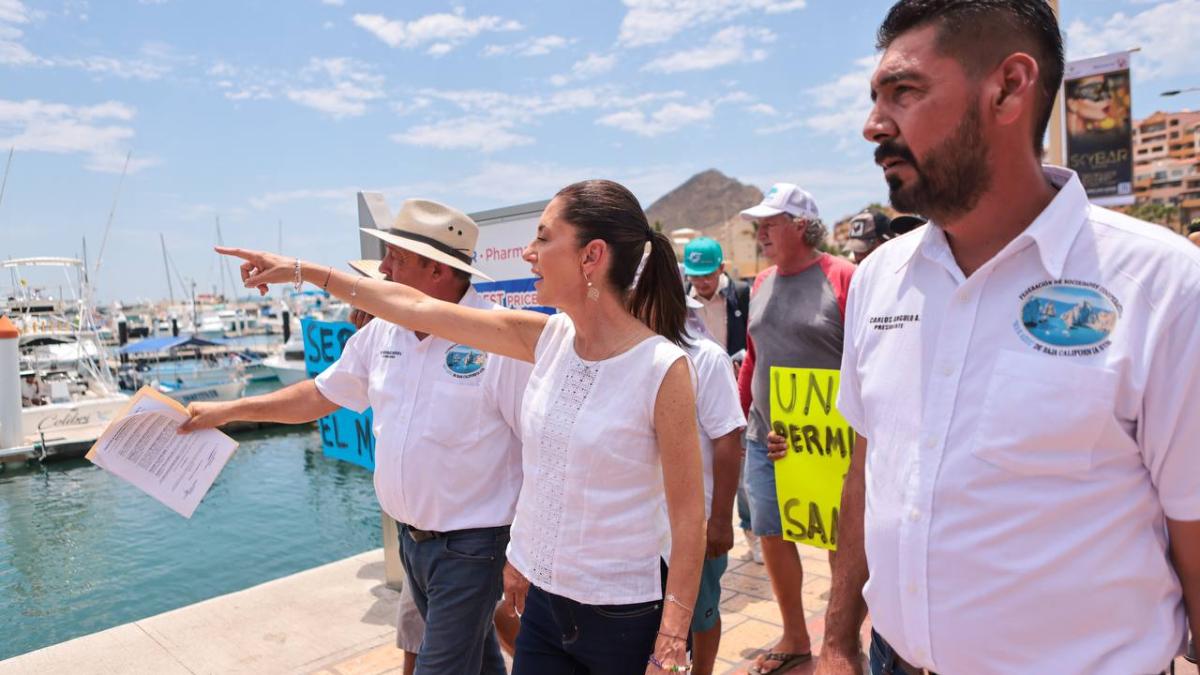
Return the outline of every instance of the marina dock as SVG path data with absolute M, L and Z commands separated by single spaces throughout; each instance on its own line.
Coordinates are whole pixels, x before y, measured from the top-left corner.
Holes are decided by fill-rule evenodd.
M 31 445 L 0 449 L 0 471 L 6 464 L 33 461 L 55 461 L 82 458 L 94 444 L 94 439 L 61 441 L 48 440 L 45 444 L 39 443 Z M 314 427 L 316 422 L 298 425 L 285 425 L 272 422 L 244 422 L 238 421 L 221 427 L 222 431 L 232 434 L 256 430 L 291 426 L 304 427 Z

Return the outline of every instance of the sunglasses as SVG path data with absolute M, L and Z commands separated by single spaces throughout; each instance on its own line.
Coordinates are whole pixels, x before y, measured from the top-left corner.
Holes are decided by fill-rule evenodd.
M 1083 99 L 1096 102 L 1112 98 L 1105 83 L 1098 82 L 1077 86 L 1074 90 L 1072 98 Z

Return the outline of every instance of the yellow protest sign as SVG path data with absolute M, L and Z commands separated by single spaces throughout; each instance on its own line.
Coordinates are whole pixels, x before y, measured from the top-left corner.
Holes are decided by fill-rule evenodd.
M 787 440 L 788 456 L 775 463 L 776 484 L 784 539 L 836 551 L 838 522 L 842 489 L 855 439 L 854 431 L 835 407 L 840 379 L 839 370 L 772 367 L 770 371 L 771 425 L 774 432 Z

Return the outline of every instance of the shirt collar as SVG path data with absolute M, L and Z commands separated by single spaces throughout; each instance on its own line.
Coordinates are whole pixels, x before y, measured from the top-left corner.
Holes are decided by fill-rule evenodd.
M 1061 277 L 1069 251 L 1087 217 L 1089 205 L 1086 193 L 1076 173 L 1069 169 L 1047 165 L 1042 168 L 1047 179 L 1058 191 L 1055 197 L 1029 226 L 1000 252 L 997 257 L 1019 250 L 1031 243 L 1036 246 L 1042 265 L 1052 278 Z M 921 240 L 908 255 L 900 260 L 896 271 L 902 270 L 918 252 L 932 261 L 944 261 L 947 256 L 952 257 L 948 242 L 942 229 L 931 222 L 924 230 Z

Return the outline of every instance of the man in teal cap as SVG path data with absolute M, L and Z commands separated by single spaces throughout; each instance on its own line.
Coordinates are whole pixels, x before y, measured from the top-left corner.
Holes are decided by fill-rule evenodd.
M 690 284 L 690 295 L 704 305 L 699 311 L 710 333 L 735 360 L 740 360 L 737 355 L 744 350 L 749 301 L 749 288 L 747 284 L 734 281 L 726 273 L 721 245 L 714 239 L 702 237 L 688 243 L 684 251 L 684 271 Z
M 685 246 L 683 258 L 684 273 L 689 281 L 689 296 L 701 305 L 695 311 L 702 318 L 709 333 L 717 343 L 721 345 L 733 359 L 736 367 L 740 367 L 745 351 L 750 289 L 748 284 L 733 279 L 727 274 L 720 244 L 714 239 L 703 237 L 692 240 Z M 759 564 L 763 563 L 760 546 L 751 529 L 749 505 L 740 479 L 736 503 L 740 524 L 749 548 L 749 559 Z

